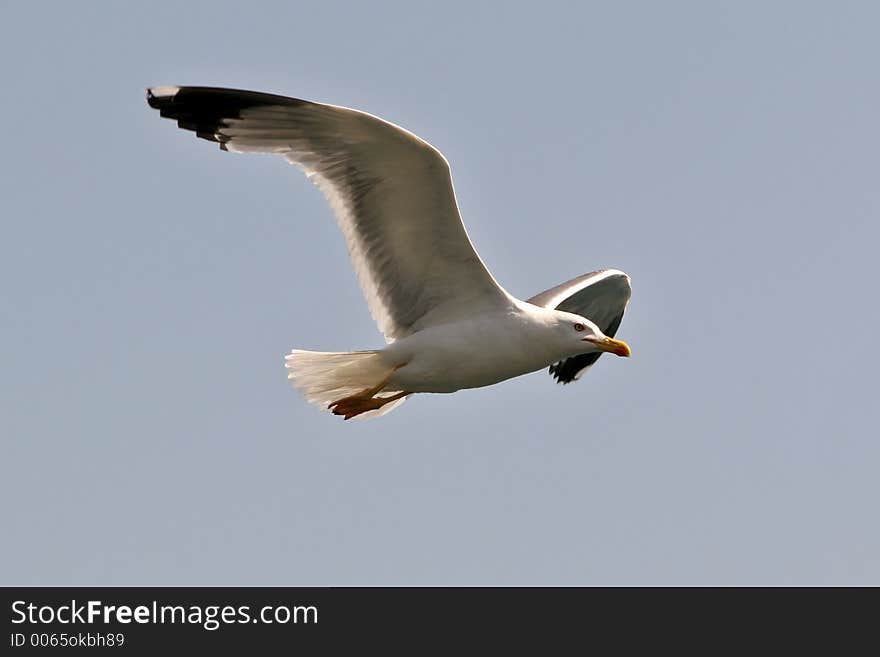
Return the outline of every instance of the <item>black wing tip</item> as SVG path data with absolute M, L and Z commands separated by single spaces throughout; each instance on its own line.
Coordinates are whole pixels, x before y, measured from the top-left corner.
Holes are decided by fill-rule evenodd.
M 174 86 L 160 86 L 158 87 L 151 87 L 146 89 L 146 99 L 151 108 L 161 110 L 169 106 L 174 103 L 175 97 L 181 88 Z
M 550 366 L 548 372 L 553 377 L 556 383 L 562 385 L 566 385 L 572 381 L 572 379 L 564 375 L 561 371 L 564 361 L 561 361 Z
M 262 106 L 295 106 L 312 104 L 307 101 L 289 97 L 260 92 L 220 87 L 184 86 L 158 86 L 147 88 L 146 93 L 147 102 L 152 108 L 167 111 L 171 114 L 182 111 L 186 108 L 191 111 L 207 111 L 214 114 L 237 114 L 243 109 Z
M 587 368 L 591 366 L 598 360 L 602 353 L 588 353 L 571 357 L 553 364 L 549 367 L 549 372 L 556 380 L 559 384 L 567 384 L 578 380 L 578 376 Z
M 198 138 L 218 143 L 221 149 L 226 151 L 225 142 L 230 139 L 220 132 L 225 120 L 239 118 L 244 108 L 269 104 L 267 100 L 254 97 L 260 95 L 253 92 L 245 92 L 229 89 L 202 87 L 188 87 L 166 86 L 147 88 L 146 99 L 149 106 L 159 111 L 161 117 L 175 120 L 179 128 L 195 133 Z
M 222 150 L 226 151 L 225 143 L 230 139 L 222 134 L 222 128 L 228 125 L 227 120 L 241 118 L 241 112 L 250 108 L 272 106 L 298 106 L 311 104 L 307 101 L 258 92 L 215 87 L 194 87 L 160 86 L 146 89 L 146 100 L 150 107 L 159 111 L 161 117 L 176 120 L 180 128 L 197 133 L 197 137 L 219 143 Z

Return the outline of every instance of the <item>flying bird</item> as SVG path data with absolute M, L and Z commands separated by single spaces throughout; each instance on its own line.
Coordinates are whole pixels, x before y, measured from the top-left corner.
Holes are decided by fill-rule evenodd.
M 273 153 L 300 167 L 327 197 L 342 232 L 369 308 L 388 344 L 383 349 L 345 352 L 321 352 L 293 349 L 285 359 L 289 379 L 309 401 L 345 419 L 384 415 L 416 393 L 445 393 L 485 386 L 544 368 L 561 384 L 577 380 L 605 352 L 629 357 L 629 345 L 614 338 L 630 298 L 630 278 L 620 270 L 604 269 L 580 276 L 523 301 L 508 293 L 492 276 L 471 244 L 458 211 L 447 159 L 430 144 L 397 125 L 361 111 L 270 94 L 221 88 L 164 86 L 147 89 L 148 105 L 199 137 L 218 143 L 223 151 Z

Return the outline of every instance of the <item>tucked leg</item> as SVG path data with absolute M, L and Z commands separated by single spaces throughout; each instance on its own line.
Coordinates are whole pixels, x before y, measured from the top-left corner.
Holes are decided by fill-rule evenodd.
M 395 372 L 405 365 L 399 365 L 394 367 L 382 381 L 374 386 L 363 390 L 353 395 L 337 400 L 327 406 L 335 415 L 343 415 L 346 420 L 365 412 L 377 409 L 410 393 L 404 392 L 398 393 L 389 397 L 375 397 L 388 383 Z
M 347 420 L 366 412 L 378 409 L 389 403 L 397 400 L 411 393 L 403 391 L 387 397 L 349 397 L 334 403 L 330 407 L 333 413 L 337 415 L 341 415 Z

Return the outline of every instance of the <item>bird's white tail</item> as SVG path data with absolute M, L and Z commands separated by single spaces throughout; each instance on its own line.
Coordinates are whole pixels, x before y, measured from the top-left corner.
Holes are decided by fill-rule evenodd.
M 393 366 L 388 363 L 379 351 L 338 352 L 320 352 L 301 350 L 293 350 L 285 358 L 285 365 L 288 371 L 288 378 L 309 402 L 327 410 L 330 404 L 343 398 L 351 396 L 380 383 L 393 371 Z M 404 402 L 405 396 L 378 409 L 360 414 L 358 418 L 377 417 L 386 414 Z M 382 390 L 379 396 L 386 397 L 401 391 L 393 390 Z

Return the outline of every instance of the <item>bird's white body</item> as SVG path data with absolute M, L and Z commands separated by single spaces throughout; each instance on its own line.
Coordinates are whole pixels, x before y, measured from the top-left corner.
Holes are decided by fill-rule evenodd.
M 514 300 L 508 310 L 481 315 L 461 321 L 433 326 L 393 342 L 380 352 L 390 366 L 402 365 L 390 378 L 387 389 L 414 392 L 450 393 L 462 389 L 482 387 L 544 368 L 566 356 L 566 347 L 553 340 L 555 333 L 552 324 L 548 323 L 551 311 Z

